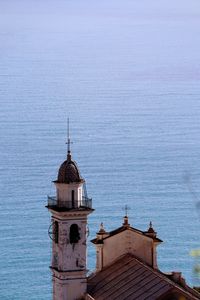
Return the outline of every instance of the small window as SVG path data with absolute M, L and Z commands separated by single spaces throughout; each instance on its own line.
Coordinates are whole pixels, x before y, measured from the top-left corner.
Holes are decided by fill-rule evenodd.
M 80 236 L 78 226 L 77 224 L 72 224 L 70 228 L 70 243 L 73 244 L 78 243 L 79 239 L 80 241 Z
M 57 221 L 54 221 L 54 239 L 55 243 L 58 243 L 59 230 L 59 226 Z
M 75 205 L 74 200 L 74 190 L 72 190 L 71 197 L 72 195 L 71 199 L 72 197 L 71 201 L 72 199 L 72 207 L 73 209 Z

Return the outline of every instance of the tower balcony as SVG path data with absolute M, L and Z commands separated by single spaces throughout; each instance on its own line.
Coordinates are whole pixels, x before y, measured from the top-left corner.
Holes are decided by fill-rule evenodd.
M 79 200 L 63 201 L 59 200 L 56 196 L 47 196 L 47 208 L 50 208 L 60 210 L 67 210 L 88 209 L 92 209 L 92 199 L 84 196 Z

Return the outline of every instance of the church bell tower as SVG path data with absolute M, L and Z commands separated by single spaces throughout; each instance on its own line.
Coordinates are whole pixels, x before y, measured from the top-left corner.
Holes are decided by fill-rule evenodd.
M 87 223 L 87 216 L 93 211 L 92 206 L 92 200 L 87 197 L 85 182 L 81 176 L 77 164 L 72 159 L 70 148 L 69 125 L 68 126 L 68 149 L 67 158 L 61 165 L 59 169 L 57 178 L 54 182 L 56 190 L 56 196 L 52 197 L 48 196 L 48 202 L 47 207 L 51 214 L 51 224 L 49 228 L 49 235 L 52 240 L 52 261 L 51 266 L 53 286 L 53 300 L 73 300 L 84 299 L 87 287 L 87 282 L 86 253 Z

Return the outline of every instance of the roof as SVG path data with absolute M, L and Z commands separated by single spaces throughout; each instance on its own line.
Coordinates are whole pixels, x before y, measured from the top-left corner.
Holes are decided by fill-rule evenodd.
M 117 260 L 109 266 L 98 272 L 88 278 L 88 291 L 89 295 L 96 300 L 141 300 L 148 300 L 161 299 L 163 295 L 170 293 L 181 295 L 185 297 L 185 299 L 200 299 L 200 295 L 192 289 L 187 286 L 187 290 L 168 278 L 165 274 L 146 265 L 130 254 L 126 254 L 126 255 Z M 172 299 L 171 297 L 167 299 Z
M 58 172 L 58 177 L 56 182 L 61 183 L 68 183 L 81 182 L 82 180 L 78 167 L 76 163 L 76 162 L 71 159 L 71 155 L 72 154 L 68 153 L 67 158 L 61 165 Z
M 122 226 L 112 231 L 107 233 L 107 234 L 104 238 L 99 240 L 98 238 L 92 239 L 91 242 L 95 244 L 102 243 L 104 242 L 102 241 L 110 237 L 120 233 L 126 230 L 129 230 L 140 234 L 152 239 L 156 242 L 160 243 L 163 241 L 155 236 L 152 236 L 148 235 L 148 232 L 142 231 L 137 229 L 130 226 Z

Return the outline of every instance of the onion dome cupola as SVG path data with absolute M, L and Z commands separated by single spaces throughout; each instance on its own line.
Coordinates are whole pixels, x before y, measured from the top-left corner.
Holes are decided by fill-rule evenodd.
M 71 159 L 71 153 L 72 152 L 68 151 L 67 160 L 64 161 L 61 165 L 59 169 L 58 174 L 57 182 L 60 183 L 78 183 L 83 181 L 83 179 L 81 178 L 79 170 L 77 165 L 76 162 Z

